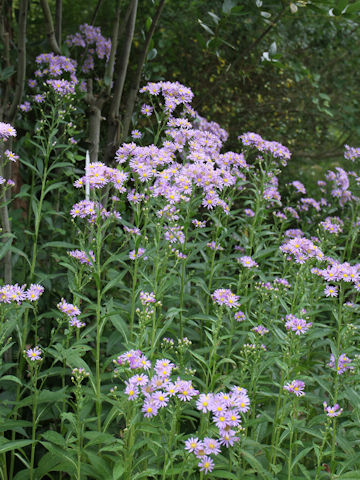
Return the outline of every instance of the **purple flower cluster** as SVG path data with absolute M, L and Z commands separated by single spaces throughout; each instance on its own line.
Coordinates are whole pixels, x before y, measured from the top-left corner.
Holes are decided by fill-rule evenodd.
M 72 304 L 68 303 L 63 299 L 57 305 L 58 309 L 69 317 L 69 325 L 73 327 L 80 328 L 85 326 L 85 323 L 81 322 L 77 317 L 82 314 L 81 313 L 81 312 L 78 307 L 77 307 Z
M 101 204 L 98 203 L 98 202 L 86 200 L 83 200 L 78 203 L 74 204 L 69 214 L 74 218 L 78 217 L 81 218 L 88 218 L 89 223 L 95 223 L 97 218 L 99 215 L 104 218 L 110 216 L 110 212 L 106 211 Z
M 239 297 L 233 293 L 228 289 L 218 289 L 213 292 L 212 297 L 213 302 L 221 306 L 224 305 L 230 308 L 235 308 L 239 306 Z
M 19 286 L 18 284 L 12 285 L 8 284 L 0 287 L 0 303 L 4 303 L 9 304 L 15 302 L 19 305 L 24 301 L 28 301 L 33 302 L 38 300 L 44 291 L 44 287 L 38 284 L 31 284 L 29 288 L 26 291 L 26 285 Z
M 157 415 L 160 408 L 167 406 L 171 398 L 175 397 L 181 401 L 185 402 L 190 400 L 199 393 L 193 386 L 191 381 L 183 380 L 178 378 L 174 381 L 169 380 L 175 366 L 169 359 L 161 359 L 156 361 L 151 372 L 151 362 L 138 350 L 132 350 L 119 356 L 116 363 L 122 365 L 127 364 L 131 370 L 138 369 L 148 371 L 148 375 L 138 373 L 129 378 L 126 382 L 125 394 L 128 395 L 128 400 L 134 400 L 143 395 L 143 400 L 142 411 L 145 418 L 151 418 Z
M 312 258 L 316 258 L 319 260 L 323 260 L 324 256 L 323 252 L 310 240 L 303 237 L 296 237 L 292 239 L 285 242 L 280 248 L 281 251 L 288 254 L 290 258 L 293 258 L 297 263 L 302 264 L 307 260 Z
M 145 252 L 145 249 L 141 247 L 140 246 L 137 250 L 133 250 L 129 252 L 129 258 L 132 260 L 134 260 L 143 256 Z M 148 257 L 144 257 L 144 260 L 148 259 L 146 258 Z
M 234 319 L 238 321 L 239 322 L 244 321 L 246 320 L 246 316 L 245 313 L 239 310 L 240 311 L 235 312 L 234 317 Z
M 344 222 L 338 217 L 326 217 L 324 221 L 320 222 L 320 224 L 323 228 L 325 230 L 329 232 L 329 233 L 336 234 L 341 233 L 343 230 Z
M 243 145 L 253 147 L 257 149 L 258 151 L 271 154 L 275 158 L 281 159 L 281 164 L 286 167 L 287 161 L 291 158 L 291 154 L 287 147 L 284 146 L 277 142 L 264 140 L 260 135 L 252 132 L 248 132 L 238 137 L 242 141 Z
M 9 124 L 8 123 L 0 122 L 0 139 L 4 140 L 5 141 L 10 137 L 16 137 L 17 133 L 14 127 L 13 127 Z
M 327 258 L 327 260 L 331 260 L 331 264 L 325 269 L 317 269 L 315 273 L 323 278 L 329 282 L 336 282 L 343 281 L 349 283 L 351 282 L 355 284 L 356 289 L 360 279 L 360 263 L 352 266 L 347 262 L 343 263 L 338 262 L 332 259 Z
M 312 326 L 312 322 L 307 323 L 303 318 L 298 318 L 294 316 L 296 315 L 290 314 L 289 314 L 285 317 L 286 321 L 285 326 L 288 331 L 290 330 L 294 332 L 295 332 L 296 335 L 300 335 L 307 332 L 308 329 Z
M 86 49 L 87 56 L 84 61 L 82 67 L 82 72 L 87 73 L 94 69 L 95 66 L 94 61 L 94 57 L 96 53 L 97 58 L 101 60 L 105 58 L 107 63 L 109 58 L 111 49 L 111 40 L 102 36 L 100 27 L 96 27 L 86 24 L 84 24 L 79 26 L 79 31 L 73 35 L 69 35 L 66 40 L 66 44 L 71 47 L 74 46 L 80 47 Z
M 354 161 L 358 158 L 360 157 L 360 148 L 352 147 L 348 145 L 345 145 L 345 149 L 344 158 L 349 160 Z
M 258 264 L 249 256 L 241 256 L 243 257 L 238 257 L 237 260 L 240 263 L 246 268 L 258 267 Z
M 289 392 L 292 393 L 294 393 L 297 397 L 306 395 L 305 394 L 304 389 L 305 388 L 305 384 L 303 381 L 297 380 L 293 380 L 293 381 L 285 385 L 284 386 L 283 388 Z
M 79 188 L 86 185 L 90 185 L 90 189 L 95 189 L 102 188 L 110 183 L 119 193 L 124 193 L 126 190 L 123 185 L 128 180 L 129 174 L 119 170 L 119 169 L 110 168 L 106 166 L 100 162 L 90 163 L 86 171 L 86 175 L 77 180 L 74 184 L 75 187 Z
M 77 260 L 82 264 L 85 264 L 91 266 L 95 263 L 95 258 L 94 254 L 92 250 L 89 250 L 88 254 L 84 251 L 76 249 L 76 250 L 71 251 L 67 251 L 68 255 Z
M 269 330 L 265 327 L 262 325 L 257 325 L 257 326 L 252 328 L 252 332 L 253 331 L 257 333 L 261 336 L 263 336 L 268 333 L 269 333 Z
M 194 96 L 190 88 L 186 87 L 178 82 L 162 82 L 154 83 L 150 82 L 145 86 L 140 89 L 140 93 L 147 93 L 152 96 L 158 96 L 161 94 L 164 98 L 164 102 L 165 110 L 172 113 L 178 105 L 183 104 L 188 107 L 191 102 L 193 97 Z
M 294 181 L 289 184 L 293 186 L 294 186 L 298 193 L 306 194 L 306 190 L 304 185 L 299 181 Z
M 170 243 L 177 243 L 184 244 L 185 240 L 185 236 L 183 232 L 183 226 L 174 225 L 176 226 L 168 227 L 163 227 L 165 228 L 165 232 L 164 236 L 166 240 Z
M 330 356 L 330 361 L 328 365 L 330 368 L 335 369 L 338 375 L 340 375 L 344 373 L 348 370 L 352 370 L 355 368 L 349 364 L 353 361 L 345 354 L 340 354 L 337 362 L 336 363 L 335 357 L 332 353 Z
M 213 438 L 207 437 L 200 441 L 198 437 L 189 438 L 185 443 L 185 450 L 195 455 L 200 461 L 198 465 L 201 471 L 207 473 L 213 471 L 214 463 L 210 455 L 218 455 L 221 451 L 221 446 L 229 447 L 234 445 L 240 439 L 236 435 L 236 430 L 240 429 L 241 421 L 241 413 L 247 412 L 250 407 L 250 401 L 246 391 L 243 387 L 234 386 L 230 393 L 221 392 L 217 393 L 200 394 L 196 404 L 197 409 L 206 415 L 209 411 L 212 416 L 212 421 L 218 429 L 219 440 Z
M 332 171 L 329 171 L 326 176 L 326 179 L 332 183 L 331 195 L 335 198 L 339 199 L 340 206 L 343 206 L 350 201 L 355 199 L 351 192 L 349 188 L 350 184 L 349 177 L 345 170 L 339 167 L 336 167 L 336 172 Z
M 142 305 L 146 305 L 152 303 L 156 303 L 156 300 L 154 292 L 149 293 L 149 292 L 140 291 L 140 300 Z

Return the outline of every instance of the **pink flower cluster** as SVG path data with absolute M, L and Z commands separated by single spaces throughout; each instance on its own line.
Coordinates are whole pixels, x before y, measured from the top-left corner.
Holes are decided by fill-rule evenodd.
M 81 312 L 78 307 L 77 307 L 72 304 L 66 302 L 64 298 L 57 304 L 57 308 L 62 312 L 66 314 L 69 318 L 69 325 L 72 327 L 80 328 L 85 326 L 86 324 L 82 322 L 77 318 L 81 313 Z

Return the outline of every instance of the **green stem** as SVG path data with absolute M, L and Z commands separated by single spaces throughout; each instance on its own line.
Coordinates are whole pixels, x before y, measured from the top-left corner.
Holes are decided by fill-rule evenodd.
M 30 480 L 33 480 L 34 476 L 34 467 L 35 455 L 36 437 L 37 417 L 36 419 L 37 411 L 38 394 L 37 385 L 37 366 L 35 366 L 33 380 L 33 386 L 34 390 L 33 395 L 32 418 L 32 442 L 31 446 L 30 467 Z

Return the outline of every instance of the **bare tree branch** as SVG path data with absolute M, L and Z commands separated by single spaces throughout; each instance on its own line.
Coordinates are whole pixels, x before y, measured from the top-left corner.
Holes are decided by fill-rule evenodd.
M 146 37 L 144 46 L 138 61 L 136 75 L 131 83 L 131 87 L 127 101 L 124 118 L 122 136 L 122 141 L 127 137 L 129 130 L 134 109 L 137 96 L 139 90 L 142 72 L 145 62 L 149 46 L 165 4 L 166 0 L 161 0 L 154 16 L 149 30 Z
M 55 32 L 53 24 L 53 21 L 49 5 L 47 0 L 40 0 L 40 2 L 44 15 L 46 25 L 46 29 L 47 35 L 51 48 L 56 54 L 60 55 L 61 53 L 60 49 L 55 36 Z
M 127 72 L 131 48 L 134 33 L 138 4 L 138 0 L 131 0 L 128 9 L 129 15 L 126 27 L 124 43 L 117 69 L 117 78 L 115 83 L 113 99 L 109 109 L 108 118 L 108 140 L 104 158 L 107 159 L 111 158 L 116 142 L 116 137 L 119 138 L 119 112 L 122 95 Z
M 117 0 L 116 11 L 111 40 L 111 49 L 108 63 L 107 64 L 105 72 L 104 80 L 105 86 L 106 84 L 107 95 L 109 95 L 111 91 L 112 83 L 113 76 L 114 72 L 115 59 L 118 46 L 119 31 L 120 15 L 120 4 L 119 0 Z
M 93 24 L 95 23 L 98 12 L 102 3 L 102 0 L 98 0 L 97 4 L 93 13 L 90 23 L 91 25 L 95 25 Z
M 55 37 L 59 48 L 61 48 L 62 38 L 62 0 L 56 0 L 55 24 Z

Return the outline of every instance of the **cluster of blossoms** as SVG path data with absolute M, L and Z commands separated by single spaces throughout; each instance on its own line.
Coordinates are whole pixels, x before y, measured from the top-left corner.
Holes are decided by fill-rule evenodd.
M 360 290 L 359 282 L 360 278 L 360 264 L 358 264 L 351 266 L 348 262 L 342 263 L 334 261 L 333 259 L 327 258 L 332 263 L 325 269 L 314 269 L 311 271 L 324 279 L 329 282 L 336 282 L 343 281 L 349 283 L 351 282 L 355 284 L 355 289 Z M 332 294 L 335 292 L 330 292 L 328 293 Z M 329 296 L 335 296 L 334 294 Z
M 81 218 L 87 218 L 90 223 L 95 223 L 98 217 L 106 218 L 110 217 L 111 213 L 104 208 L 101 204 L 95 201 L 83 200 L 78 203 L 74 204 L 69 214 L 74 218 L 78 217 Z M 115 218 L 120 219 L 120 214 L 116 211 L 111 212 Z
M 294 181 L 289 184 L 291 185 L 296 189 L 298 193 L 305 194 L 306 194 L 306 190 L 304 185 L 299 181 Z
M 111 184 L 118 192 L 123 193 L 126 191 L 124 184 L 127 180 L 130 175 L 118 169 L 110 168 L 101 162 L 89 163 L 86 171 L 86 175 L 77 180 L 74 184 L 75 187 L 79 188 L 86 185 L 90 185 L 90 189 L 95 189 L 102 188 L 106 185 Z
M 140 246 L 137 250 L 133 250 L 129 252 L 129 258 L 132 260 L 134 260 L 139 258 L 143 256 L 145 252 L 145 249 L 141 247 Z M 148 257 L 144 256 L 144 260 L 148 259 L 146 258 Z
M 258 267 L 258 263 L 253 260 L 250 256 L 241 256 L 243 257 L 238 257 L 237 260 L 240 263 L 246 268 Z
M 268 333 L 269 333 L 269 330 L 265 327 L 262 325 L 258 325 L 254 327 L 251 330 L 257 333 L 261 336 L 263 336 Z
M 328 406 L 326 402 L 324 400 L 323 404 L 324 410 L 327 416 L 332 418 L 335 417 L 339 416 L 343 411 L 343 408 L 339 408 L 341 407 L 337 404 L 336 404 L 333 406 Z
M 240 311 L 235 312 L 234 317 L 234 319 L 238 321 L 239 322 L 244 321 L 246 320 L 246 316 L 245 313 L 239 310 Z
M 360 148 L 352 147 L 348 145 L 345 145 L 345 149 L 344 158 L 349 160 L 354 161 L 358 158 L 360 157 Z
M 305 384 L 303 381 L 297 380 L 293 380 L 293 381 L 285 385 L 284 386 L 283 388 L 289 392 L 292 393 L 294 393 L 297 397 L 306 395 L 305 394 L 304 389 L 305 388 Z
M 212 241 L 207 243 L 207 247 L 211 249 L 212 250 L 219 251 L 223 251 L 224 249 L 221 245 L 216 243 L 215 241 Z
M 293 331 L 296 335 L 300 335 L 306 333 L 308 329 L 312 326 L 312 322 L 307 323 L 305 319 L 301 318 L 297 318 L 296 316 L 292 314 L 288 314 L 285 318 L 286 321 L 285 326 L 288 331 Z
M 349 177 L 345 170 L 339 167 L 336 167 L 336 172 L 332 171 L 329 171 L 326 176 L 326 179 L 332 183 L 331 195 L 335 198 L 339 199 L 340 206 L 343 206 L 350 201 L 356 199 L 353 195 L 350 190 L 350 184 Z
M 141 147 L 133 143 L 123 144 L 116 153 L 116 160 L 120 163 L 128 162 L 134 178 L 149 185 L 149 189 L 152 197 L 163 197 L 168 205 L 172 206 L 182 201 L 187 202 L 195 189 L 200 189 L 202 197 L 202 205 L 209 210 L 219 207 L 228 215 L 229 207 L 221 193 L 225 188 L 235 185 L 238 179 L 245 179 L 241 170 L 249 168 L 244 159 L 244 155 L 232 152 L 220 153 L 221 148 L 226 137 L 221 129 L 213 123 L 209 123 L 200 119 L 192 124 L 184 118 L 169 117 L 168 128 L 165 132 L 168 138 L 160 148 L 153 145 Z M 183 102 L 185 109 L 185 114 L 189 114 L 189 103 L 193 97 L 191 91 L 178 83 L 160 82 L 147 84 L 141 91 L 154 95 L 163 94 L 168 111 Z M 151 115 L 152 107 L 144 105 L 142 110 L 147 115 Z M 182 161 L 177 163 L 177 152 Z M 186 162 L 184 162 L 184 152 L 186 152 Z
M 164 238 L 170 243 L 177 243 L 184 244 L 185 240 L 185 236 L 183 232 L 183 226 L 174 225 L 176 226 L 168 227 L 164 227 L 165 231 Z
M 320 222 L 320 224 L 324 230 L 325 230 L 333 234 L 337 234 L 342 232 L 343 230 L 344 222 L 338 217 L 326 217 L 324 221 Z
M 249 217 L 253 217 L 255 216 L 255 212 L 251 209 L 249 208 L 248 208 L 244 209 L 244 211 L 245 215 Z
M 328 364 L 329 367 L 336 370 L 337 374 L 340 375 L 344 373 L 348 370 L 352 370 L 355 368 L 349 364 L 353 361 L 345 354 L 340 354 L 337 363 L 335 357 L 332 353 L 330 356 L 330 361 Z
M 141 396 L 143 401 L 142 410 L 145 418 L 152 418 L 158 414 L 159 409 L 168 405 L 172 397 L 176 398 L 183 402 L 189 401 L 199 393 L 193 386 L 191 381 L 183 380 L 178 378 L 174 381 L 169 380 L 176 366 L 167 359 L 161 359 L 156 361 L 151 371 L 151 362 L 138 350 L 132 350 L 119 356 L 114 363 L 127 366 L 131 369 L 144 370 L 148 372 L 148 375 L 138 372 L 126 381 L 125 393 L 129 400 L 134 400 Z M 118 368 L 114 373 L 118 374 Z
M 70 47 L 75 46 L 86 49 L 87 56 L 83 63 L 81 68 L 82 72 L 87 73 L 94 69 L 95 65 L 94 60 L 95 53 L 101 61 L 105 58 L 107 63 L 109 58 L 111 49 L 111 40 L 102 36 L 100 28 L 85 24 L 79 26 L 79 31 L 73 35 L 69 35 L 66 40 L 66 44 Z
M 172 113 L 178 105 L 183 104 L 189 108 L 194 95 L 190 88 L 186 87 L 178 82 L 158 82 L 156 83 L 149 83 L 145 86 L 140 89 L 140 93 L 147 93 L 152 96 L 158 96 L 161 94 L 164 98 L 165 111 Z
M 72 370 L 72 374 L 71 381 L 72 379 L 73 383 L 78 383 L 79 385 L 82 381 L 90 376 L 90 373 L 88 372 L 83 368 L 75 368 Z
M 0 139 L 4 141 L 8 140 L 9 137 L 16 137 L 17 133 L 14 127 L 13 127 L 9 124 L 8 123 L 0 122 Z
M 237 137 L 242 141 L 243 145 L 253 147 L 257 149 L 258 151 L 271 154 L 275 158 L 279 158 L 283 166 L 287 166 L 287 161 L 291 158 L 291 154 L 287 147 L 284 146 L 277 142 L 264 140 L 260 135 L 252 132 L 249 132 Z
M 18 284 L 13 285 L 9 284 L 0 287 L 0 303 L 4 303 L 9 304 L 15 302 L 19 305 L 24 301 L 28 301 L 33 302 L 38 300 L 44 291 L 44 287 L 38 284 L 31 284 L 29 288 L 26 291 L 26 285 L 19 286 Z
M 323 199 L 319 202 L 312 198 L 301 198 L 298 204 L 298 207 L 299 211 L 305 211 L 305 212 L 309 211 L 309 208 L 312 207 L 314 208 L 316 212 L 320 212 L 321 210 L 322 205 L 326 205 L 326 203 L 327 203 L 325 199 Z
M 68 255 L 77 260 L 82 264 L 85 264 L 91 266 L 95 263 L 95 258 L 94 254 L 92 250 L 89 250 L 88 254 L 84 251 L 76 249 L 76 250 L 71 251 L 67 251 Z
M 189 438 L 185 443 L 185 449 L 189 452 L 194 454 L 200 461 L 198 465 L 201 471 L 207 473 L 212 471 L 214 467 L 214 462 L 210 455 L 218 455 L 221 451 L 221 446 L 229 447 L 234 445 L 235 442 L 239 441 L 239 437 L 236 435 L 237 431 L 241 431 L 241 413 L 247 412 L 250 407 L 250 401 L 247 392 L 244 388 L 235 385 L 229 393 L 224 392 L 203 394 L 199 395 L 196 405 L 197 409 L 206 415 L 209 411 L 212 416 L 212 421 L 218 429 L 219 440 L 207 436 L 202 440 L 196 437 Z
M 58 309 L 69 317 L 69 325 L 73 327 L 80 328 L 86 325 L 82 322 L 77 318 L 81 314 L 81 312 L 78 307 L 77 307 L 72 304 L 68 303 L 63 299 L 57 305 Z
M 233 293 L 232 293 L 230 289 L 218 289 L 213 292 L 212 297 L 213 302 L 221 306 L 224 305 L 230 308 L 234 308 L 239 307 L 239 297 Z
M 193 221 L 192 219 L 192 224 L 197 228 L 205 228 L 206 226 L 206 220 L 204 221 L 200 221 L 196 219 L 194 219 Z
M 17 133 L 15 129 L 9 123 L 0 122 L 0 141 L 6 142 L 10 137 L 16 137 Z M 9 162 L 7 161 L 16 162 L 20 157 L 8 149 L 6 149 L 3 154 L 3 158 L 1 159 L 3 167 Z M 4 188 L 15 186 L 15 182 L 11 179 L 6 179 L 0 175 L 0 185 L 4 185 Z
M 289 257 L 287 258 L 291 259 L 293 258 L 297 263 L 302 264 L 307 260 L 312 258 L 316 258 L 320 260 L 324 258 L 323 252 L 310 240 L 303 237 L 296 237 L 285 242 L 280 248 L 283 253 L 287 253 Z
M 41 356 L 42 352 L 41 348 L 37 346 L 36 347 L 26 350 L 25 353 L 26 357 L 32 362 L 38 361 L 42 360 Z
M 58 95 L 63 96 L 75 94 L 75 89 L 78 83 L 76 72 L 77 62 L 74 60 L 61 55 L 56 55 L 53 53 L 43 53 L 36 58 L 36 62 L 39 67 L 35 72 L 35 77 L 44 79 L 42 83 L 39 87 L 47 86 Z M 37 93 L 31 98 L 35 103 L 40 104 L 45 101 L 45 93 Z M 27 112 L 31 110 L 31 105 L 29 101 L 25 101 L 20 107 L 23 112 Z M 28 84 L 31 89 L 38 87 L 38 81 L 31 79 Z

